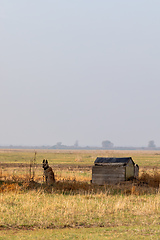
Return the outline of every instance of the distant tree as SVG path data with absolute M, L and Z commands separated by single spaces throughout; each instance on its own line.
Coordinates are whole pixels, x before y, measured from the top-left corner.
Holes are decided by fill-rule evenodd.
M 148 142 L 148 148 L 156 148 L 156 146 L 153 140 L 152 140 Z
M 61 147 L 62 143 L 63 142 L 57 142 L 56 146 L 59 147 Z
M 76 140 L 74 146 L 74 147 L 78 147 L 79 145 L 78 140 Z
M 107 149 L 112 148 L 113 148 L 114 144 L 111 142 L 107 140 L 103 140 L 105 141 L 102 141 L 102 148 L 109 148 Z

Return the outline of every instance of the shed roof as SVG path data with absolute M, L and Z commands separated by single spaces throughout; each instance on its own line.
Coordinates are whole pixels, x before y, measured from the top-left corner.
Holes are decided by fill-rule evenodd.
M 97 157 L 94 163 L 97 164 L 126 164 L 131 160 L 133 163 L 134 165 L 134 162 L 131 157 L 117 158 L 109 158 L 101 157 Z

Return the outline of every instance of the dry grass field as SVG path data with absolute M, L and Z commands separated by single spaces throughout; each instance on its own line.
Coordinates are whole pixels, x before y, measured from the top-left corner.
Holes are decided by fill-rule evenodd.
M 160 239 L 160 157 L 160 151 L 75 151 L 37 150 L 36 159 L 34 150 L 0 150 L 0 232 L 0 239 L 94 239 L 131 239 Z M 97 156 L 116 157 L 131 156 L 135 162 L 140 165 L 140 177 L 138 181 L 129 181 L 114 185 L 97 186 L 90 183 L 91 177 L 91 168 Z M 47 158 L 55 173 L 56 182 L 51 186 L 47 186 L 43 181 L 42 159 Z M 30 169 L 30 162 L 32 165 Z

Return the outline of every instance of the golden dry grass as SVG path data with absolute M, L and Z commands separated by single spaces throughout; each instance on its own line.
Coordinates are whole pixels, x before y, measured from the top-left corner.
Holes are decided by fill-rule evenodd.
M 56 175 L 56 182 L 51 186 L 47 185 L 43 182 L 43 178 L 35 175 L 34 181 L 30 179 L 29 175 L 6 176 L 1 182 L 0 187 L 0 192 L 4 192 L 15 191 L 22 192 L 28 190 L 43 190 L 49 193 L 55 193 L 76 194 L 83 193 L 81 194 L 90 193 L 97 193 L 101 192 L 111 194 L 124 194 L 128 195 L 132 194 L 136 195 L 153 194 L 157 193 L 159 191 L 160 181 L 160 172 L 157 170 L 150 170 L 147 172 L 141 172 L 139 180 L 135 180 L 131 181 L 121 182 L 118 184 L 107 184 L 103 186 L 94 185 L 89 182 L 87 178 L 79 175 L 77 179 L 74 175 L 73 177 L 68 176 L 64 177 Z
M 148 196 L 144 195 L 143 196 L 131 195 L 109 195 L 111 194 L 101 192 L 96 194 L 90 193 L 73 195 L 57 194 L 55 193 L 47 194 L 43 191 L 37 191 L 33 190 L 26 193 L 19 193 L 9 192 L 1 193 L 0 205 L 1 215 L 0 225 L 4 228 L 20 228 L 24 227 L 29 228 L 53 228 L 76 227 L 96 227 L 119 226 L 140 224 L 146 226 L 154 223 L 154 225 L 159 224 L 160 212 L 160 196 L 159 191 L 157 194 Z
M 43 181 L 43 170 L 40 164 L 36 166 L 34 179 L 31 179 L 28 166 L 22 168 L 13 166 L 1 168 L 0 175 L 0 207 L 1 215 L 0 224 L 1 228 L 43 228 L 85 227 L 96 227 L 135 226 L 140 225 L 144 227 L 153 225 L 154 227 L 158 227 L 160 216 L 160 195 L 159 191 L 160 181 L 160 173 L 159 169 L 144 166 L 140 168 L 140 175 L 139 180 L 124 182 L 114 185 L 97 186 L 90 183 L 91 177 L 91 168 L 84 164 L 84 154 L 86 159 L 92 159 L 97 152 L 90 153 L 80 153 L 76 152 L 76 159 L 82 160 L 83 166 L 63 165 L 53 166 L 56 178 L 56 183 L 51 186 L 46 185 Z M 63 156 L 66 160 L 71 154 L 75 162 L 75 153 L 68 152 L 66 159 L 63 152 L 59 153 L 63 155 L 58 155 L 55 156 Z M 144 155 L 147 158 L 152 153 L 146 153 L 149 155 Z M 126 152 L 121 152 L 121 156 L 126 154 Z M 154 162 L 158 155 L 155 155 Z M 145 154 L 141 153 L 141 157 Z

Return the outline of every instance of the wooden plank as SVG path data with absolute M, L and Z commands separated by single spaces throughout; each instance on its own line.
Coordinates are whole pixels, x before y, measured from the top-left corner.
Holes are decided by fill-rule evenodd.
M 125 170 L 125 167 L 113 167 L 115 168 L 111 167 L 113 168 L 107 167 L 98 168 L 100 167 L 95 167 L 91 169 L 93 170 L 91 171 L 98 171 L 96 172 L 100 171 L 98 172 L 105 171 L 120 171 Z
M 110 184 L 114 184 L 119 183 L 126 180 L 123 179 L 119 180 L 115 179 L 117 180 L 107 180 L 109 181 L 101 180 L 92 180 L 92 183 L 95 184 L 99 185 Z
M 101 181 L 107 182 L 116 181 L 120 182 L 121 181 L 125 181 L 125 178 L 110 178 L 106 179 L 102 178 L 94 178 L 93 177 L 92 182 Z
M 106 180 L 111 179 L 119 179 L 117 180 L 121 179 L 125 179 L 125 176 L 119 177 L 95 177 L 93 176 L 92 180 L 95 179 L 102 179 Z
M 125 175 L 125 171 L 114 172 L 108 171 L 110 172 L 94 172 L 93 170 L 92 174 L 99 175 Z
M 126 180 L 124 179 L 112 179 L 106 180 L 102 179 L 98 179 L 96 180 L 92 180 L 92 183 L 99 183 L 97 182 L 106 183 L 117 182 L 121 182 Z
M 92 170 L 98 170 L 96 171 L 107 170 L 112 170 L 125 169 L 125 166 L 113 166 L 115 167 L 111 166 L 96 166 L 92 167 Z
M 95 169 L 100 171 L 106 169 L 104 170 L 111 169 L 109 170 L 120 169 L 125 169 L 125 167 L 124 166 L 118 167 L 120 166 L 116 167 L 118 166 L 112 167 L 114 166 L 110 167 L 111 166 L 108 167 L 104 166 L 102 167 L 96 166 L 91 168 L 93 169 L 91 170 L 95 170 Z
M 125 180 L 125 175 L 115 176 L 110 176 L 112 175 L 108 176 L 104 176 L 98 175 L 100 176 L 92 175 L 92 180 L 93 178 L 98 179 L 109 179 L 110 178 L 115 179 L 113 178 L 117 179 L 124 178 Z
M 111 174 L 112 175 L 125 174 L 125 171 L 105 171 L 107 172 L 103 171 L 97 171 L 99 172 L 95 171 L 97 172 L 93 171 L 92 170 L 92 174 L 97 174 L 106 175 L 110 174 L 109 175 Z
M 92 175 L 99 176 L 112 176 L 110 177 L 116 176 L 114 177 L 119 176 L 125 176 L 125 171 L 123 174 L 122 172 L 120 173 L 116 174 L 118 173 L 92 173 Z
M 97 178 L 93 177 L 92 180 L 93 181 L 99 180 L 97 181 L 102 180 L 107 181 L 111 181 L 114 180 L 112 181 L 117 180 L 118 181 L 125 180 L 125 177 L 115 178 Z

